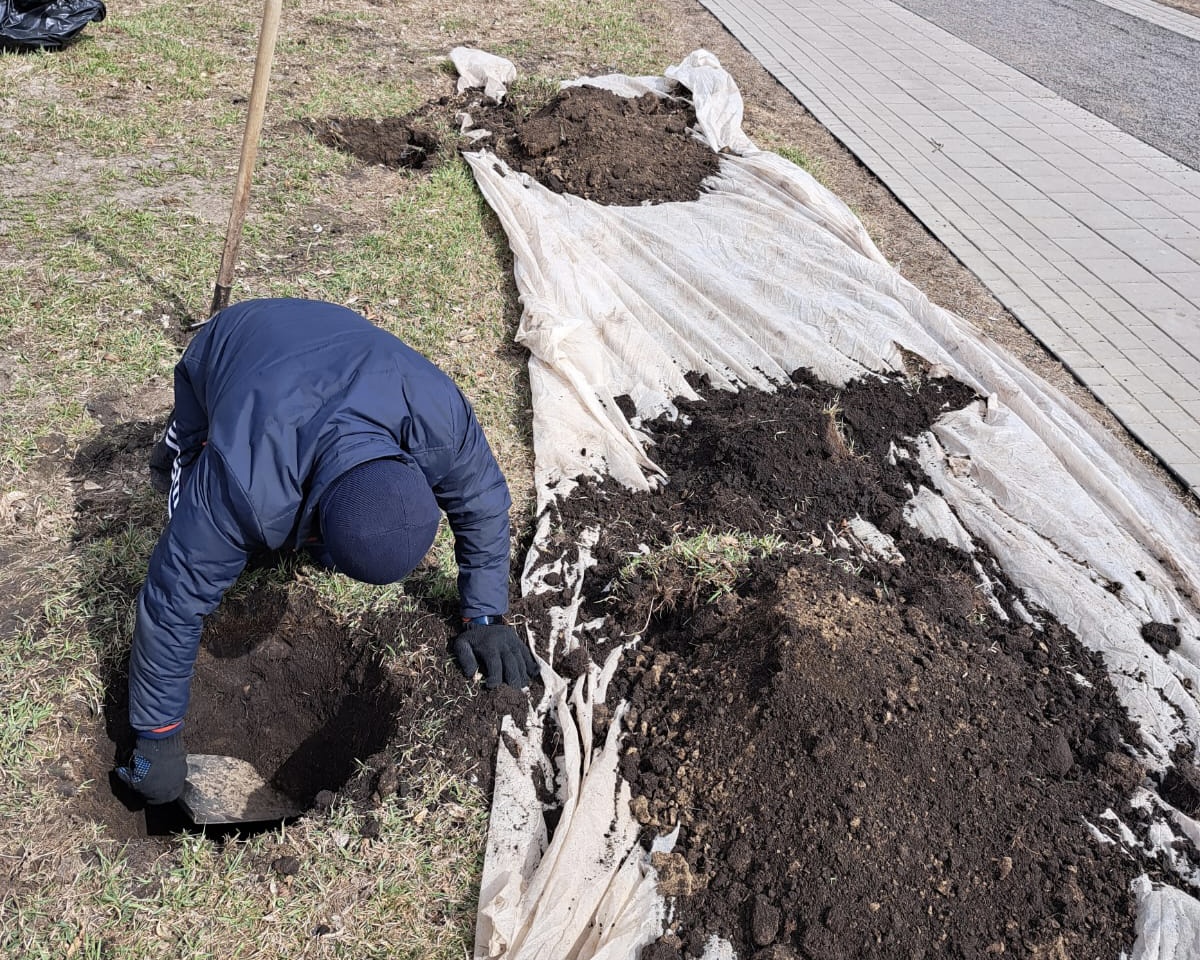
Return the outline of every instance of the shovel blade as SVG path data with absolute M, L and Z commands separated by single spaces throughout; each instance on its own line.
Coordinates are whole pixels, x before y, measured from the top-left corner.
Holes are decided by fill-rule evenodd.
M 184 791 L 178 802 L 196 825 L 242 823 L 282 820 L 297 816 L 303 811 L 295 801 L 266 783 L 258 772 L 246 761 L 227 756 L 192 754 L 187 757 L 188 773 Z

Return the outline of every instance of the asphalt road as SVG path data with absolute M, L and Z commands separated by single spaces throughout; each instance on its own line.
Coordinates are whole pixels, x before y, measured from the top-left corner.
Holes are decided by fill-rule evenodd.
M 1200 42 L 1090 0 L 895 0 L 900 5 L 1033 78 L 1051 90 L 1194 169 L 1200 170 Z

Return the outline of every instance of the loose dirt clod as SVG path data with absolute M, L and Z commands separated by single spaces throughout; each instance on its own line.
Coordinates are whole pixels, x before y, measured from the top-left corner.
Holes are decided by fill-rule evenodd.
M 1141 634 L 1146 643 L 1158 653 L 1164 656 L 1171 650 L 1179 646 L 1181 642 L 1181 637 L 1178 629 L 1175 625 L 1156 622 L 1148 622 L 1142 626 Z
M 325 145 L 351 155 L 365 162 L 392 167 L 418 169 L 425 167 L 439 147 L 437 137 L 429 131 L 413 126 L 409 119 L 394 117 L 378 119 L 346 117 L 332 117 L 323 119 L 302 121 L 301 126 Z

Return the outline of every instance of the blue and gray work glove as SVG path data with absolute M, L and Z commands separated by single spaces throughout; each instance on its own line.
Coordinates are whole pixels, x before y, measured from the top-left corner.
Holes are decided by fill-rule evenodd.
M 527 645 L 521 641 L 512 627 L 506 624 L 496 615 L 467 620 L 464 629 L 452 643 L 450 649 L 460 669 L 468 679 L 473 678 L 482 666 L 485 673 L 485 688 L 492 689 L 504 683 L 518 689 L 528 687 L 531 681 L 540 674 L 537 662 Z
M 187 774 L 187 759 L 181 733 L 176 733 L 160 740 L 138 735 L 135 748 L 128 766 L 117 767 L 116 772 L 118 777 L 144 797 L 151 804 L 163 804 L 175 800 L 182 794 Z

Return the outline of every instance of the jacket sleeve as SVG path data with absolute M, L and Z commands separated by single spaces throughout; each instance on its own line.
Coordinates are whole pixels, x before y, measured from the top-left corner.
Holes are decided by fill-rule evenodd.
M 451 470 L 433 490 L 455 536 L 455 553 L 458 566 L 458 585 L 463 617 L 468 618 L 490 614 L 504 614 L 508 611 L 510 543 L 509 524 L 510 495 L 507 484 L 468 401 L 460 395 L 465 411 L 465 427 Z
M 136 732 L 149 734 L 174 732 L 186 713 L 194 664 L 197 656 L 204 617 L 215 609 L 226 589 L 236 581 L 258 536 L 248 502 L 216 451 L 207 446 L 196 458 L 177 505 L 151 557 L 146 580 L 138 596 L 129 672 L 130 723 Z

